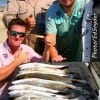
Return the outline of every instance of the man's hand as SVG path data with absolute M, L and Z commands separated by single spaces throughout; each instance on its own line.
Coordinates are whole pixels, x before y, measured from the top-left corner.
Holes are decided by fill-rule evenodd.
M 26 53 L 22 50 L 20 50 L 19 55 L 18 53 L 17 59 L 19 62 L 19 64 L 27 63 L 31 61 L 30 60 L 28 53 Z
M 56 35 L 54 34 L 48 34 L 45 38 L 45 44 L 47 48 L 48 46 L 49 54 L 49 55 L 51 59 L 51 61 L 56 62 L 61 62 L 67 59 L 58 54 L 58 52 L 55 46 L 56 46 Z M 46 51 L 47 53 L 47 50 Z
M 61 62 L 67 59 L 63 57 L 60 55 L 56 55 L 58 56 L 51 57 L 51 61 L 54 62 Z

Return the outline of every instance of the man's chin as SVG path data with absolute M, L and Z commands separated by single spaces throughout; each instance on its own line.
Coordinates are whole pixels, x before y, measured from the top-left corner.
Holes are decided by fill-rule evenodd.
M 17 43 L 13 44 L 13 46 L 18 47 L 19 47 L 21 43 Z

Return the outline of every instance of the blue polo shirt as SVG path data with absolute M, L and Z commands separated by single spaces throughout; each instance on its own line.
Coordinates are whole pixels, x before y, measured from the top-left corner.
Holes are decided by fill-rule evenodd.
M 48 10 L 46 14 L 46 18 L 45 25 L 46 23 L 46 28 L 45 30 L 46 34 L 56 34 L 57 38 L 57 49 L 59 53 L 60 54 L 68 59 L 66 60 L 69 61 L 81 61 L 82 55 L 82 50 L 81 46 L 82 48 L 81 37 L 81 27 L 83 11 L 84 11 L 85 0 L 76 0 L 75 3 L 73 11 L 71 16 L 70 17 L 65 13 L 63 9 L 59 3 L 57 3 L 51 6 Z

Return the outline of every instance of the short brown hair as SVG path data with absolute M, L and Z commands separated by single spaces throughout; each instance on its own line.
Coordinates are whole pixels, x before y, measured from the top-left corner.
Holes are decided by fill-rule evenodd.
M 14 25 L 20 25 L 25 27 L 26 29 L 26 24 L 22 19 L 18 18 L 15 18 L 11 20 L 8 25 L 8 30 L 11 30 L 11 27 Z

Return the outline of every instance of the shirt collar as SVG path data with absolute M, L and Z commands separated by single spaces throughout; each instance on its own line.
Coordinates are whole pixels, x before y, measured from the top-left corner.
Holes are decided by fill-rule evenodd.
M 82 7 L 75 7 L 79 5 L 77 5 L 78 1 L 79 0 L 76 0 L 73 11 L 71 17 L 81 18 L 80 17 L 80 16 L 83 12 L 84 6 L 83 7 L 84 4 L 82 6 Z M 68 19 L 68 17 L 64 12 L 64 11 L 59 3 L 58 2 L 58 6 L 60 7 L 60 12 L 63 13 L 64 16 L 67 16 Z
M 7 39 L 4 43 L 4 47 L 10 52 L 11 52 L 11 50 L 7 42 L 9 40 Z M 21 48 L 22 48 L 21 44 L 20 47 Z

